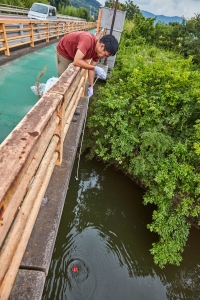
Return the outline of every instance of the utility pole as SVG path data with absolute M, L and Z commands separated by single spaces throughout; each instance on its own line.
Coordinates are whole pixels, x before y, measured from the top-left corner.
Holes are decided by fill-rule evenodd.
M 115 20 L 117 8 L 118 6 L 118 0 L 116 0 L 115 5 L 113 16 L 112 21 L 110 32 L 110 34 L 112 34 Z M 107 63 L 107 56 L 104 60 L 104 65 L 108 64 Z
M 118 0 L 116 0 L 115 5 L 113 16 L 112 23 L 110 31 L 110 34 L 112 34 L 115 20 L 117 8 L 118 6 Z

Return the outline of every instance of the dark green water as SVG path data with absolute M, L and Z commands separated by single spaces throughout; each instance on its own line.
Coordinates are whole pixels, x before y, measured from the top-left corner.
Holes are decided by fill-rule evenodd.
M 75 183 L 76 168 L 74 168 L 65 204 L 57 239 L 42 299 L 59 300 L 148 300 L 182 299 L 195 300 L 200 299 L 200 233 L 193 228 L 183 256 L 183 261 L 179 267 L 169 266 L 162 270 L 155 266 L 149 251 L 152 242 L 156 241 L 157 237 L 146 229 L 146 224 L 151 222 L 152 207 L 143 206 L 142 201 L 143 191 L 121 173 L 109 168 L 105 170 L 102 164 L 94 161 L 86 162 L 82 156 L 79 174 L 80 181 Z

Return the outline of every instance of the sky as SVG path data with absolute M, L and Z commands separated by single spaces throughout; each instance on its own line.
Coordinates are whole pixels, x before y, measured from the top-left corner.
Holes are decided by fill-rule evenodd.
M 199 13 L 200 15 L 200 0 L 132 0 L 134 4 L 135 4 L 141 9 L 139 10 L 144 10 L 154 14 L 156 15 L 175 16 L 176 16 L 188 18 L 195 17 L 195 14 Z M 105 1 L 103 0 L 99 0 L 97 1 L 103 5 L 104 5 Z M 117 0 L 121 3 L 125 3 L 125 0 Z

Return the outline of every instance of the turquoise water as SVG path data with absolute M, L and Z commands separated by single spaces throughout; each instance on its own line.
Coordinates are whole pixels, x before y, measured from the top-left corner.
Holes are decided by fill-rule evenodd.
M 35 96 L 30 87 L 35 85 L 37 78 L 39 74 L 44 68 L 46 65 L 46 71 L 40 82 L 45 84 L 47 80 L 52 77 L 57 77 L 56 63 L 55 58 L 55 50 L 58 40 L 54 44 L 41 49 L 6 64 L 0 67 L 0 144 L 7 136 L 16 126 L 33 106 L 37 103 L 38 99 L 36 95 Z M 95 33 L 95 29 L 89 31 L 92 33 Z
M 55 49 L 57 43 L 48 46 L 33 53 L 24 56 L 6 64 L 0 67 L 0 114 L 0 144 L 22 119 L 33 106 L 37 103 L 38 99 L 36 95 L 35 96 L 30 87 L 35 85 L 35 83 L 39 74 L 44 68 L 46 65 L 46 71 L 44 75 L 41 79 L 41 83 L 46 83 L 47 80 L 52 77 L 57 77 L 56 65 L 55 60 Z

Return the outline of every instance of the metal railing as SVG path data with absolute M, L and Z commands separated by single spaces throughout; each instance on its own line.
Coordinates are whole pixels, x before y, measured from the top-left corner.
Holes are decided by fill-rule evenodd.
M 68 21 L 48 21 L 21 19 L 0 19 L 0 52 L 3 51 L 6 56 L 10 56 L 10 49 L 15 47 L 24 46 L 28 44 L 29 46 L 34 47 L 35 43 L 40 41 L 44 41 L 48 43 L 51 39 L 55 38 L 57 39 L 62 36 L 70 32 L 74 31 L 87 30 L 95 28 L 97 26 L 95 22 Z
M 18 125 L 9 135 L 0 146 L 0 245 L 1 249 L 0 254 L 0 299 L 4 300 L 8 299 L 30 236 L 42 202 L 48 184 L 55 165 L 62 165 L 63 142 L 67 133 L 77 105 L 81 97 L 84 96 L 85 85 L 88 74 L 87 70 L 81 69 L 70 64 L 67 70 L 59 77 L 57 81 L 48 92 L 44 95 Z M 99 37 L 105 34 L 105 30 L 102 30 Z
M 28 14 L 29 9 L 27 8 L 26 8 L 15 6 L 4 4 L 0 4 L 0 13 L 10 14 L 14 14 L 27 16 Z M 79 21 L 86 21 L 85 19 L 71 16 L 67 15 L 57 14 L 57 18 L 59 19 Z
M 28 14 L 28 10 L 30 9 L 26 8 L 10 5 L 0 3 L 0 13 L 6 13 L 19 14 L 26 15 Z

